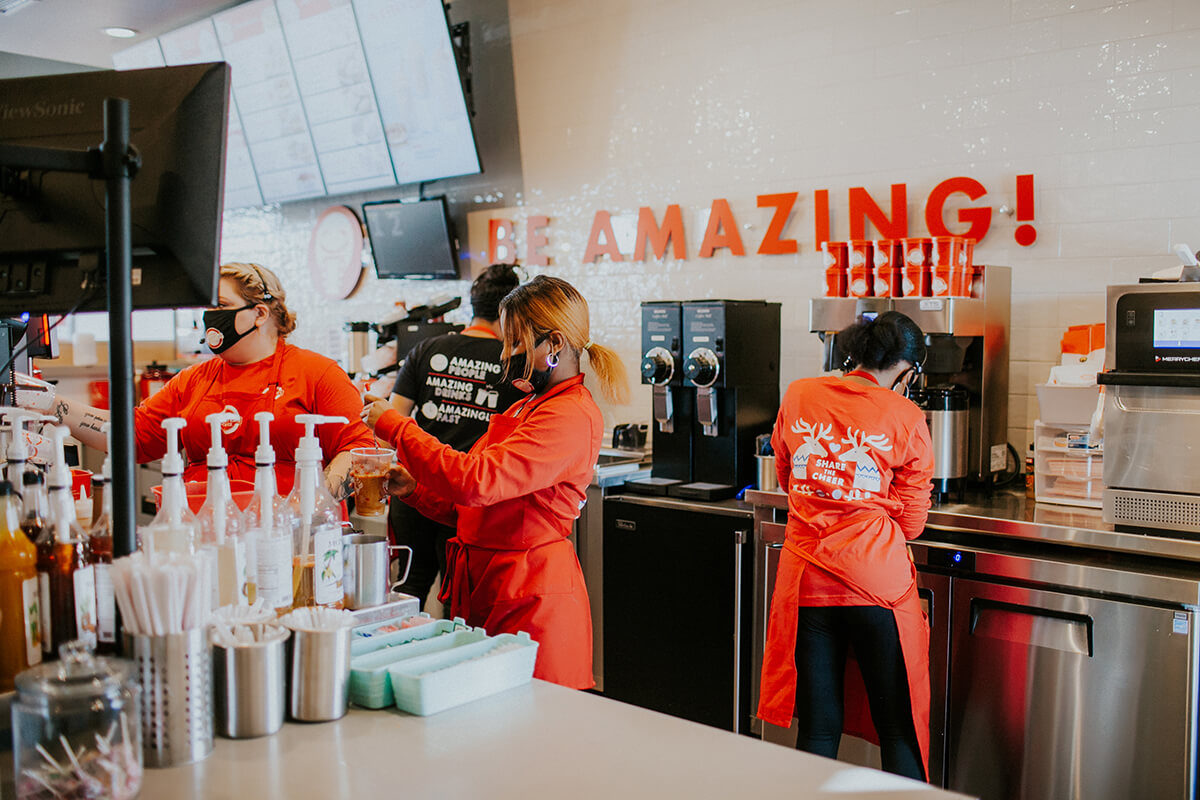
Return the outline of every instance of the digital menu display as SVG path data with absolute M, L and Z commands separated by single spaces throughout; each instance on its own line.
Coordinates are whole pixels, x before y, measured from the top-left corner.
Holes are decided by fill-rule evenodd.
M 1154 348 L 1189 349 L 1200 349 L 1200 307 L 1189 309 L 1154 309 L 1152 338 Z
M 232 208 L 340 194 L 478 173 L 481 167 L 442 0 L 251 0 L 113 55 L 118 70 L 223 60 L 232 66 L 232 99 L 228 129 L 225 208 Z

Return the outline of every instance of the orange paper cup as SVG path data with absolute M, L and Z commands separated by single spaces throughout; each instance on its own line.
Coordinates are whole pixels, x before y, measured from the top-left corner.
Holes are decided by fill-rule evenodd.
M 867 266 L 863 265 L 861 266 L 853 266 L 850 271 L 849 294 L 852 297 L 868 297 L 872 296 L 873 286 L 873 277 L 872 270 Z

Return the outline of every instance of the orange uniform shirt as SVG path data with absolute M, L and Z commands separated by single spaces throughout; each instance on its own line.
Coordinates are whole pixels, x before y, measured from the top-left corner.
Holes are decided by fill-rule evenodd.
M 915 569 L 908 557 L 906 542 L 922 534 L 931 502 L 932 447 L 923 412 L 910 401 L 883 387 L 832 377 L 795 380 L 784 395 L 772 437 L 779 483 L 788 493 L 788 522 L 771 603 L 760 685 L 759 718 L 785 728 L 793 717 L 797 676 L 795 656 L 799 606 L 879 606 L 893 611 L 905 662 L 914 726 L 926 768 L 928 764 L 930 691 L 928 664 L 928 624 L 918 600 Z M 876 741 L 856 663 L 847 663 L 845 731 Z
M 912 402 L 887 389 L 831 376 L 792 382 L 783 398 L 772 438 L 779 484 L 788 492 L 788 539 L 794 545 L 816 555 L 815 564 L 829 558 L 857 584 L 879 595 L 892 596 L 906 585 L 910 567 L 905 542 L 922 534 L 931 502 L 932 446 L 923 412 Z M 862 605 L 870 602 L 826 571 L 805 570 L 797 596 L 800 605 Z
M 448 544 L 448 574 L 443 581 L 442 596 L 454 616 L 461 616 L 471 625 L 485 628 L 490 634 L 526 632 L 540 644 L 534 677 L 579 689 L 592 687 L 592 632 L 589 600 L 579 562 L 568 537 L 585 501 L 603 435 L 603 417 L 579 375 L 491 417 L 488 432 L 465 454 L 424 433 L 413 419 L 388 410 L 378 421 L 375 432 L 396 446 L 397 460 L 411 470 L 419 486 L 405 501 L 433 520 L 456 527 L 456 535 Z
M 295 421 L 295 415 L 310 413 L 346 417 L 348 424 L 324 424 L 316 427 L 326 465 L 337 454 L 355 447 L 375 447 L 374 434 L 360 421 L 362 399 L 350 379 L 333 359 L 282 342 L 268 359 L 236 367 L 217 357 L 187 368 L 167 382 L 163 388 L 134 409 L 136 457 L 142 463 L 159 459 L 166 453 L 166 433 L 160 422 L 167 417 L 184 417 L 188 426 L 181 431 L 181 447 L 186 456 L 185 480 L 206 480 L 206 456 L 212 440 L 205 416 L 224 410 L 239 414 L 240 421 L 223 426 L 222 443 L 229 456 L 229 478 L 253 482 L 254 456 L 259 436 L 254 414 L 264 410 L 274 413 L 270 437 L 277 457 L 276 470 L 279 493 L 288 494 L 294 481 L 296 446 L 305 429 Z

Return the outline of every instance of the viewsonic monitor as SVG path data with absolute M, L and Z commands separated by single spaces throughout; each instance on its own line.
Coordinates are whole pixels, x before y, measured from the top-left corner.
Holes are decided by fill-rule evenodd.
M 225 62 L 131 71 L 105 71 L 0 80 L 0 154 L 4 145 L 81 150 L 99 146 L 104 139 L 103 104 L 107 97 L 129 100 L 130 140 L 142 162 L 130 185 L 133 284 L 132 301 L 134 309 L 208 306 L 216 304 L 230 70 Z M 92 287 L 81 310 L 105 310 L 105 183 L 81 173 L 34 170 L 0 157 L 0 314 L 63 313 L 77 306 L 85 285 Z

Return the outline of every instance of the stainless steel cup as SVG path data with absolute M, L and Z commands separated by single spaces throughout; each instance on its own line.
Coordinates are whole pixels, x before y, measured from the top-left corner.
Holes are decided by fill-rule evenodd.
M 279 730 L 284 721 L 286 702 L 286 665 L 285 644 L 287 635 L 269 641 L 257 642 L 230 647 L 214 645 L 215 718 L 217 733 L 228 738 L 250 738 L 272 734 Z
M 412 549 L 404 545 L 390 546 L 385 535 L 354 533 L 343 537 L 343 552 L 344 562 L 343 581 L 346 609 L 355 610 L 377 606 L 388 601 L 389 593 L 388 579 L 390 554 L 398 550 L 408 550 L 409 556 L 403 575 L 395 585 L 402 585 L 407 578 L 412 559 Z
M 776 459 L 774 455 L 765 456 L 763 455 L 756 456 L 757 466 L 757 484 L 760 491 L 776 491 L 778 488 L 778 475 L 776 471 Z
M 289 714 L 292 718 L 299 721 L 316 722 L 335 720 L 345 715 L 348 705 L 350 660 L 351 627 L 316 631 L 294 629 L 290 646 Z
M 212 684 L 212 657 L 207 628 L 196 628 L 182 633 L 156 636 L 125 634 L 126 651 L 136 664 L 136 677 L 142 691 L 143 762 L 148 767 L 167 767 L 190 763 L 204 758 L 213 750 L 214 742 Z

